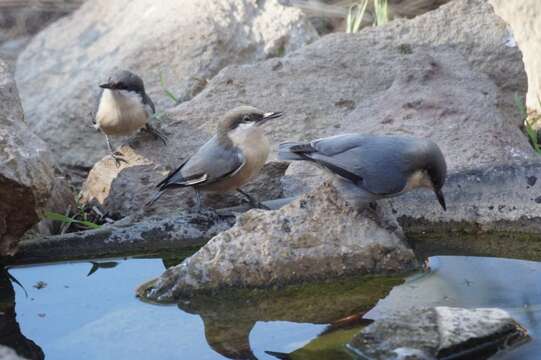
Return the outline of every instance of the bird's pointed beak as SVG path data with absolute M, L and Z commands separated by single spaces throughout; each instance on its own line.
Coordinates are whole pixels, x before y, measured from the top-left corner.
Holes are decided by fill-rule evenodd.
M 446 205 L 444 196 L 441 190 L 441 189 L 434 190 L 435 193 L 438 200 L 438 201 L 442 207 L 445 212 L 446 210 Z
M 277 118 L 282 116 L 283 114 L 283 112 L 268 112 L 263 114 L 263 118 L 261 119 L 265 120 Z
M 116 88 L 116 84 L 112 82 L 105 82 L 107 83 L 103 83 L 98 86 L 102 88 L 105 89 L 114 89 Z
M 264 113 L 259 121 L 257 121 L 257 125 L 261 125 L 267 122 L 268 120 L 280 117 L 284 114 L 281 112 L 266 112 L 268 113 Z

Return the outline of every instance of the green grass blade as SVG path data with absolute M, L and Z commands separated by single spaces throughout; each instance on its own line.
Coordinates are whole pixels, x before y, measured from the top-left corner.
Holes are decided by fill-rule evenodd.
M 358 10 L 356 18 L 353 25 L 353 32 L 358 32 L 368 4 L 368 0 L 365 0 L 358 4 Z
M 169 90 L 167 88 L 165 84 L 165 81 L 163 77 L 163 73 L 160 73 L 160 84 L 166 96 L 168 96 L 174 103 L 178 103 L 179 101 L 177 97 Z
M 67 224 L 77 223 L 89 229 L 97 229 L 101 227 L 101 226 L 90 221 L 78 220 L 62 214 L 54 212 L 46 212 L 44 217 L 48 220 L 57 221 Z
M 534 151 L 541 154 L 541 145 L 539 144 L 537 131 L 534 129 L 531 123 L 528 118 L 527 109 L 525 103 L 524 98 L 515 93 L 514 99 L 515 105 L 520 114 L 528 137 L 534 149 Z
M 388 9 L 388 4 L 387 0 L 374 0 L 375 23 L 376 26 L 380 26 L 384 25 L 389 22 Z

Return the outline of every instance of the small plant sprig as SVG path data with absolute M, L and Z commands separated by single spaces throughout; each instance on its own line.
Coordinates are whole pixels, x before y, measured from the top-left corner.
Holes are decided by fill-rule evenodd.
M 115 221 L 105 213 L 100 210 L 97 205 L 86 205 L 81 202 L 81 194 L 75 200 L 76 206 L 73 210 L 70 205 L 63 214 L 61 213 L 49 211 L 45 212 L 44 217 L 46 220 L 56 221 L 60 223 L 59 229 L 55 230 L 60 234 L 76 231 L 93 229 L 97 229 L 101 227 L 101 224 L 110 223 Z
M 179 104 L 179 100 L 166 86 L 162 71 L 161 73 L 160 71 L 160 84 L 166 96 L 170 98 L 175 104 Z
M 366 10 L 368 4 L 368 0 L 362 0 L 362 1 L 349 7 L 349 9 L 346 21 L 346 33 L 356 33 L 360 30 L 360 26 Z
M 389 22 L 388 9 L 388 0 L 374 0 L 374 6 L 375 20 L 374 25 L 377 26 L 381 26 L 386 24 Z
M 521 115 L 521 118 L 523 122 L 525 131 L 533 148 L 535 152 L 541 154 L 541 146 L 539 142 L 538 133 L 533 126 L 540 118 L 539 116 L 535 116 L 529 117 L 528 114 L 524 99 L 521 95 L 515 94 L 514 99 L 517 109 Z M 539 103 L 541 107 L 541 99 L 538 99 Z
M 44 217 L 48 220 L 58 221 L 68 226 L 68 227 L 72 224 L 79 224 L 88 229 L 95 229 L 100 228 L 100 225 L 90 221 L 86 220 L 79 220 L 74 217 L 76 216 L 68 216 L 60 213 L 54 212 L 46 212 Z

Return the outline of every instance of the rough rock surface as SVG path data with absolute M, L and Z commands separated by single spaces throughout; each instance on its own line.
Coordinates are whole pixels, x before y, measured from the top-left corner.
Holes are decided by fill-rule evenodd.
M 121 147 L 132 167 L 136 167 L 130 177 L 130 187 L 136 189 L 140 197 L 131 199 L 116 189 L 108 195 L 129 209 L 140 208 L 143 198 L 148 200 L 153 190 L 149 172 L 172 168 L 207 139 L 225 110 L 243 103 L 251 104 L 264 109 L 284 111 L 285 116 L 268 123 L 265 128 L 275 144 L 288 140 L 307 139 L 347 132 L 384 133 L 405 134 L 430 137 L 441 146 L 448 159 L 450 170 L 522 161 L 534 158 L 534 153 L 518 127 L 520 120 L 514 112 L 513 95 L 526 92 L 526 79 L 518 49 L 505 46 L 505 40 L 509 34 L 504 23 L 484 0 L 458 0 L 410 21 L 399 20 L 382 27 L 366 29 L 357 34 L 332 34 L 287 56 L 252 65 L 229 66 L 218 74 L 200 94 L 188 102 L 181 104 L 167 114 L 176 121 L 166 124 L 165 129 L 172 140 L 167 149 L 152 141 L 138 141 L 130 147 Z M 123 169 L 117 170 L 107 157 L 95 166 L 104 179 L 100 186 L 87 187 L 90 197 L 99 198 L 99 188 L 109 188 Z M 293 175 L 296 163 L 291 166 L 287 173 Z M 168 206 L 166 199 L 160 206 Z M 179 206 L 177 197 L 173 205 Z
M 525 69 L 528 79 L 528 92 L 526 98 L 526 105 L 531 109 L 541 111 L 541 104 L 538 102 L 541 95 L 541 74 L 539 70 L 541 67 L 541 60 L 538 55 L 541 50 L 541 35 L 539 31 L 541 27 L 541 2 L 534 0 L 511 1 L 501 0 L 490 0 L 491 4 L 498 15 L 509 24 L 513 36 L 507 42 L 508 46 L 518 46 L 522 52 Z
M 133 70 L 144 79 L 147 91 L 156 104 L 159 112 L 172 103 L 159 84 L 161 74 L 166 87 L 181 100 L 189 99 L 205 86 L 207 80 L 228 64 L 252 62 L 288 52 L 316 39 L 318 35 L 299 9 L 284 7 L 275 0 L 236 0 L 232 1 L 198 0 L 185 1 L 123 0 L 115 1 L 100 0 L 86 2 L 75 13 L 56 22 L 37 35 L 18 58 L 16 75 L 27 120 L 33 130 L 41 136 L 60 159 L 61 165 L 76 167 L 89 167 L 107 152 L 103 137 L 91 128 L 91 117 L 99 90 L 97 84 L 108 76 L 112 69 L 120 67 Z M 50 88 L 55 90 L 44 92 L 42 88 Z
M 33 35 L 57 19 L 76 10 L 84 0 L 58 0 L 45 2 L 38 0 L 19 0 L 15 2 L 2 2 L 0 5 L 0 57 L 10 65 L 14 67 L 17 56 L 24 48 L 30 40 Z
M 495 308 L 488 308 L 468 309 L 444 307 L 434 307 L 436 308 L 415 309 L 405 313 L 394 314 L 382 320 L 378 320 L 361 331 L 349 344 L 350 349 L 372 359 L 384 359 L 405 358 L 409 355 L 416 359 L 426 359 L 441 358 L 463 352 L 474 351 L 468 355 L 472 358 L 483 359 L 496 352 L 501 344 L 507 346 L 527 339 L 527 333 L 518 323 L 514 321 L 506 311 Z M 482 345 L 489 345 L 484 349 Z
M 55 176 L 51 155 L 43 142 L 29 130 L 24 120 L 16 85 L 4 62 L 0 62 L 0 207 L 0 256 L 14 253 L 18 241 L 22 235 L 38 221 L 44 210 L 58 199 L 52 199 L 52 192 L 63 193 L 68 191 Z
M 408 271 L 417 265 L 412 251 L 403 243 L 400 229 L 394 228 L 382 220 L 375 221 L 366 213 L 359 213 L 342 200 L 333 186 L 325 184 L 313 192 L 276 211 L 251 210 L 238 218 L 235 226 L 211 239 L 203 248 L 179 265 L 169 269 L 159 278 L 149 296 L 160 301 L 170 300 L 185 294 L 231 287 L 267 287 L 274 284 L 279 285 L 348 274 L 363 274 Z
M 211 238 L 234 225 L 234 216 L 220 216 L 210 210 L 205 212 L 195 213 L 177 213 L 167 217 L 158 216 L 154 217 L 148 217 L 139 222 L 129 218 L 95 229 L 60 235 L 40 237 L 21 241 L 19 251 L 15 257 L 10 260 L 16 263 L 49 262 L 60 259 L 67 260 L 108 256 L 123 256 L 131 254 L 153 253 L 178 250 L 190 250 L 203 245 Z

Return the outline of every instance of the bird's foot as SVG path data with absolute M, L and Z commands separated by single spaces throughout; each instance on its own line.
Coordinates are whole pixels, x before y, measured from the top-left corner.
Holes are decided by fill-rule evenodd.
M 111 156 L 115 162 L 117 168 L 119 168 L 122 162 L 128 164 L 128 162 L 123 156 L 120 152 L 113 152 L 112 151 Z
M 162 133 L 162 132 L 148 124 L 147 125 L 144 129 L 146 131 L 150 133 L 156 138 L 160 139 L 163 143 L 165 145 L 167 145 L 167 136 Z

